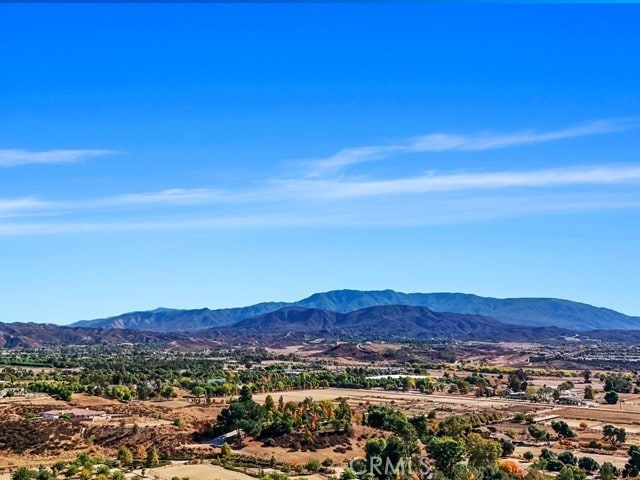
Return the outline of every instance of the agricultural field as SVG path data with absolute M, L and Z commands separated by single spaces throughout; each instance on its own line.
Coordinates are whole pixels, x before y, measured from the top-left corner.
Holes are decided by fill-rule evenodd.
M 635 371 L 623 368 L 589 369 L 574 360 L 584 354 L 577 346 L 564 347 L 520 344 L 502 344 L 493 349 L 484 344 L 313 344 L 281 349 L 244 348 L 215 351 L 156 351 L 132 346 L 5 353 L 0 370 L 3 394 L 0 400 L 0 473 L 8 478 L 26 470 L 50 469 L 50 475 L 72 478 L 86 471 L 80 480 L 92 480 L 103 462 L 113 470 L 109 475 L 165 480 L 218 478 L 229 480 L 279 476 L 313 478 L 352 477 L 355 459 L 369 459 L 376 447 L 382 454 L 392 447 L 408 458 L 426 458 L 431 470 L 452 476 L 494 468 L 508 475 L 537 475 L 537 479 L 574 469 L 592 477 L 608 462 L 617 473 L 630 472 L 630 451 L 640 444 L 640 395 Z M 444 446 L 455 453 L 451 465 L 444 464 L 438 452 Z M 359 352 L 354 360 L 342 361 L 349 352 Z M 79 457 L 94 470 L 78 466 Z M 478 448 L 483 451 L 482 462 L 476 459 Z M 122 462 L 123 449 L 131 454 Z M 380 355 L 382 362 L 369 360 Z

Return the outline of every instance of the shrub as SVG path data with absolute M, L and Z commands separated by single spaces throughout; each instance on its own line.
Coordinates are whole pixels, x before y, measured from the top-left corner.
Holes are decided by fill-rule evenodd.
M 515 448 L 514 444 L 509 440 L 503 440 L 499 440 L 502 448 L 502 457 L 506 457 L 510 455 L 514 452 Z
M 599 465 L 596 460 L 595 460 L 591 457 L 582 457 L 578 462 L 578 466 L 582 469 L 589 473 L 594 472 L 599 469 Z
M 619 396 L 617 392 L 613 391 L 608 391 L 607 393 L 606 391 L 604 398 L 607 403 L 612 405 L 617 404 L 619 400 Z
M 566 465 L 577 465 L 577 459 L 573 453 L 568 451 L 567 452 L 563 452 L 558 455 L 558 460 L 565 464 Z
M 305 466 L 306 469 L 311 472 L 316 472 L 320 469 L 321 465 L 319 461 L 316 459 L 310 459 Z

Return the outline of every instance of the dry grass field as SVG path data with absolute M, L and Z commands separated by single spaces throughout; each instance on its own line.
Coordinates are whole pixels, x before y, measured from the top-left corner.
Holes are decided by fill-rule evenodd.
M 255 480 L 255 477 L 243 473 L 225 469 L 219 466 L 208 464 L 197 464 L 195 465 L 182 463 L 178 463 L 173 465 L 146 470 L 147 477 L 154 478 L 158 480 L 170 480 L 174 477 L 184 478 L 188 477 L 191 480 Z

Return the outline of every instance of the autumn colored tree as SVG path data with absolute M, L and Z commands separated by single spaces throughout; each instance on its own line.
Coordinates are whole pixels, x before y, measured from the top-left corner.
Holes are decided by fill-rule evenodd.
M 499 469 L 504 472 L 511 477 L 519 478 L 523 478 L 526 476 L 526 472 L 514 461 L 510 460 L 506 460 L 499 463 Z

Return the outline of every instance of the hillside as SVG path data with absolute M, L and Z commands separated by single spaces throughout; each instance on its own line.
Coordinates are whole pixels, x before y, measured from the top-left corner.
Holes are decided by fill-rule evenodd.
M 425 307 L 404 306 L 394 305 L 367 308 L 348 313 L 342 313 L 316 309 L 307 309 L 299 307 L 290 307 L 239 322 L 231 326 L 211 330 L 233 333 L 237 335 L 269 332 L 273 334 L 308 333 L 316 332 L 321 335 L 338 338 L 347 336 L 368 339 L 455 339 L 499 341 L 507 338 L 513 341 L 528 340 L 546 340 L 559 338 L 576 332 L 550 327 L 522 327 L 503 324 L 492 318 L 476 315 L 434 312 Z
M 616 329 L 623 330 L 640 329 L 640 317 L 633 317 L 608 309 L 566 300 L 550 298 L 523 298 L 501 299 L 458 293 L 402 293 L 391 290 L 376 291 L 339 290 L 316 294 L 294 303 L 268 302 L 246 307 L 212 310 L 207 308 L 194 310 L 159 309 L 151 311 L 127 313 L 109 318 L 77 322 L 72 326 L 98 328 L 117 328 L 168 332 L 196 330 L 227 325 L 286 307 L 298 307 L 311 308 L 341 313 L 347 313 L 375 306 L 398 305 L 426 307 L 433 311 L 488 316 L 506 324 L 528 326 L 555 327 L 581 331 L 600 329 Z
M 128 329 L 165 332 L 189 331 L 231 324 L 241 320 L 277 310 L 289 304 L 279 302 L 269 302 L 246 307 L 212 310 L 207 308 L 186 310 L 159 308 L 154 310 L 126 313 L 117 316 L 101 319 L 80 321 L 72 324 L 73 327 Z
M 154 332 L 118 329 L 99 329 L 75 327 L 68 327 L 49 324 L 25 323 L 0 323 L 0 348 L 34 348 L 42 346 L 73 345 L 116 344 L 130 343 L 135 344 L 168 344 L 172 342 L 186 343 L 187 338 L 178 334 L 169 334 Z
M 31 323 L 0 324 L 0 348 L 33 348 L 41 346 L 111 344 L 131 343 L 136 344 L 153 344 L 163 348 L 205 348 L 222 344 L 278 345 L 299 343 L 312 339 L 323 338 L 327 340 L 349 339 L 361 341 L 372 340 L 471 340 L 497 342 L 502 341 L 563 341 L 567 337 L 615 342 L 640 342 L 640 330 L 596 330 L 585 332 L 550 326 L 545 327 L 509 325 L 485 316 L 432 311 L 426 307 L 418 307 L 402 305 L 387 305 L 361 309 L 353 312 L 343 313 L 312 308 L 294 307 L 285 307 L 274 312 L 265 313 L 233 324 L 185 332 L 157 332 L 119 328 L 103 329 Z
M 586 331 L 596 329 L 640 329 L 640 317 L 631 317 L 609 309 L 596 307 L 587 304 L 554 298 L 520 298 L 500 299 L 460 293 L 402 293 L 391 290 L 374 291 L 341 290 L 315 294 L 295 304 L 301 306 L 331 310 L 345 313 L 373 306 L 386 305 L 401 305 L 424 306 L 434 311 L 470 314 L 488 316 L 506 324 L 533 326 L 551 326 Z

